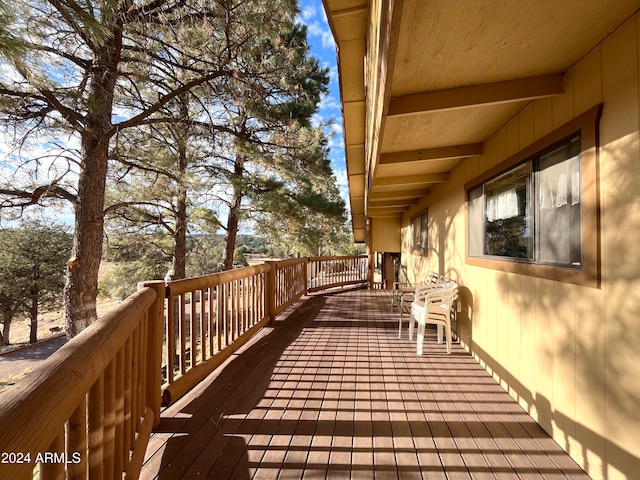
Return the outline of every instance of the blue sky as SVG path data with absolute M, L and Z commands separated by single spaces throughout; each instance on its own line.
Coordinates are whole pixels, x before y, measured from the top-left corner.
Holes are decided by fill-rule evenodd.
M 329 94 L 323 98 L 320 106 L 319 119 L 325 121 L 331 118 L 334 122 L 331 129 L 334 135 L 330 140 L 331 151 L 330 155 L 331 163 L 336 175 L 342 195 L 349 206 L 348 197 L 348 188 L 345 159 L 341 109 L 336 56 L 336 49 L 332 34 L 327 22 L 325 11 L 321 0 L 300 0 L 299 4 L 300 12 L 300 21 L 306 24 L 308 29 L 308 39 L 312 54 L 320 60 L 323 66 L 329 68 L 331 79 L 329 87 Z
M 341 193 L 348 207 L 348 185 L 345 159 L 341 109 L 336 57 L 336 49 L 332 34 L 327 22 L 322 0 L 299 0 L 299 21 L 307 25 L 308 31 L 308 41 L 310 45 L 312 55 L 319 59 L 322 65 L 329 69 L 330 75 L 329 93 L 322 99 L 318 116 L 318 122 L 334 121 L 329 129 L 332 134 L 329 140 L 331 164 L 335 173 Z M 0 172 L 3 176 L 8 175 L 7 165 L 3 162 L 9 157 L 10 149 L 8 145 L 0 140 Z M 63 212 L 56 212 L 59 220 L 69 224 L 73 223 L 73 214 L 66 208 Z M 10 165 L 12 173 L 15 169 L 15 166 Z M 0 73 L 5 73 L 2 68 L 0 63 Z

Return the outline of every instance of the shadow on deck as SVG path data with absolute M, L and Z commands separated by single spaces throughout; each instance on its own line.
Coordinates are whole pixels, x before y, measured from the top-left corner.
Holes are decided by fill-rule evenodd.
M 350 290 L 343 293 L 309 296 L 299 302 L 271 328 L 266 329 L 190 393 L 163 412 L 162 421 L 150 441 L 141 478 L 284 479 L 348 478 L 355 479 L 467 479 L 471 478 L 582 479 L 589 478 L 460 345 L 455 344 L 451 356 L 435 340 L 435 330 L 427 330 L 424 356 L 415 355 L 415 344 L 397 337 L 398 313 L 391 313 L 388 291 Z

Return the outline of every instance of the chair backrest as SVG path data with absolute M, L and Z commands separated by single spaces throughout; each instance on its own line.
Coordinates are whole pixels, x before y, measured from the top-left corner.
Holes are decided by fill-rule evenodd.
M 434 305 L 441 309 L 451 308 L 454 302 L 458 297 L 458 286 L 454 283 L 447 283 L 445 284 L 440 284 L 442 288 L 433 289 L 429 292 L 426 293 L 425 302 L 428 306 Z
M 409 281 L 407 269 L 406 265 L 400 265 L 400 267 L 398 273 L 398 283 L 402 285 L 411 284 L 411 282 Z
M 423 302 L 425 298 L 425 296 L 434 290 L 438 290 L 444 288 L 446 284 L 440 283 L 427 283 L 423 284 L 417 285 L 414 296 L 414 301 Z
M 432 271 L 428 271 L 423 282 L 421 283 L 426 284 L 433 284 L 438 282 L 439 278 L 439 276 L 437 272 Z

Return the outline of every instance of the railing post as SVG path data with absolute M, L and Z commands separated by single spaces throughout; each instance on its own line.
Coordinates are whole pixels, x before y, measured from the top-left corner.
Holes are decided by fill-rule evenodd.
M 152 409 L 154 416 L 154 426 L 158 425 L 160 421 L 160 412 L 162 396 L 161 388 L 162 380 L 162 353 L 164 326 L 165 296 L 166 287 L 164 281 L 151 281 L 139 284 L 139 289 L 146 287 L 151 288 L 156 291 L 157 296 L 155 301 L 149 310 L 148 333 L 147 343 L 148 342 L 147 380 L 146 405 Z
M 304 287 L 305 295 L 309 293 L 309 271 L 310 257 L 305 257 L 304 270 Z
M 277 288 L 276 284 L 277 262 L 273 261 L 264 262 L 269 265 L 269 269 L 266 275 L 266 284 L 265 293 L 266 297 L 265 301 L 267 308 L 267 313 L 269 317 L 269 325 L 273 325 L 275 323 L 276 311 L 276 292 Z

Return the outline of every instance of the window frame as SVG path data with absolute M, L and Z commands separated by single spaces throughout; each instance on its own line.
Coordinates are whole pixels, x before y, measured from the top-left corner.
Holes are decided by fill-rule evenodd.
M 428 251 L 428 208 L 419 214 L 410 218 L 411 234 L 411 250 L 413 254 L 426 255 Z M 416 237 L 414 229 L 414 222 L 419 219 L 420 225 L 420 244 L 416 247 Z
M 598 104 L 582 114 L 465 184 L 465 264 L 486 268 L 596 288 L 600 287 L 601 277 L 600 254 L 600 221 L 598 155 L 599 143 L 599 126 L 602 110 L 602 104 Z M 521 260 L 517 258 L 469 254 L 469 225 L 470 221 L 469 210 L 469 192 L 497 177 L 541 154 L 576 132 L 580 132 L 581 210 L 581 241 L 582 263 L 580 267 L 555 265 Z M 536 193 L 532 192 L 534 205 L 538 201 Z

